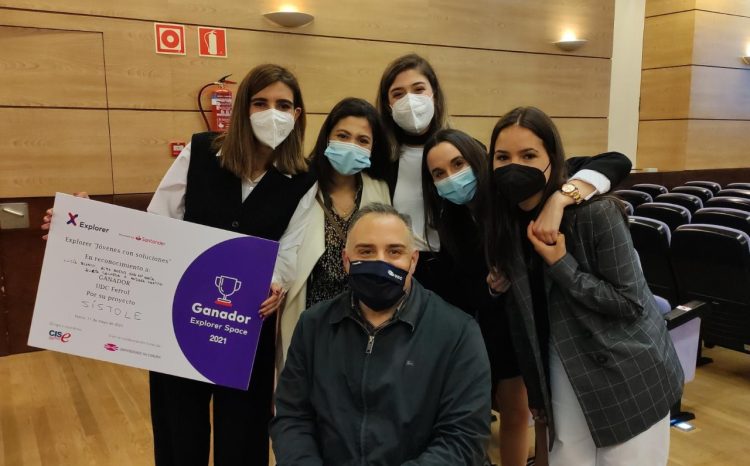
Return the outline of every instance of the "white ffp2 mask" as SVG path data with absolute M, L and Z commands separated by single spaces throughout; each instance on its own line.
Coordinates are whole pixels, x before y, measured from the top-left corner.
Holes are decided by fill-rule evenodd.
M 269 109 L 260 112 L 252 113 L 250 116 L 251 126 L 254 134 L 257 139 L 266 145 L 274 149 L 282 143 L 288 136 L 294 128 L 295 122 L 294 118 L 292 114 L 274 109 Z
M 421 94 L 416 94 L 408 93 L 391 105 L 392 115 L 395 123 L 405 131 L 411 134 L 421 134 L 430 124 L 434 115 L 434 105 L 432 96 Z

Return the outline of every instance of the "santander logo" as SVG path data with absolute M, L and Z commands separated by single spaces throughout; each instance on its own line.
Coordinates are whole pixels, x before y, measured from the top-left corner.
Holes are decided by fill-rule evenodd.
M 104 346 L 104 348 L 108 351 L 113 352 L 118 351 L 119 347 L 116 344 L 112 343 L 106 343 Z

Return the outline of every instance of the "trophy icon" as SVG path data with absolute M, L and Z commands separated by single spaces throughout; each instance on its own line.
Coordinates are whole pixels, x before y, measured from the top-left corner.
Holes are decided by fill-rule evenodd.
M 215 285 L 218 289 L 222 297 L 216 299 L 215 304 L 231 308 L 232 302 L 227 298 L 241 288 L 241 282 L 235 278 L 222 275 L 215 277 Z

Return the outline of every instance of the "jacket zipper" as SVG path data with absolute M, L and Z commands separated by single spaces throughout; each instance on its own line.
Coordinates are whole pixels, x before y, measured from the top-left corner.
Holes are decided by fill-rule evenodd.
M 389 322 L 384 326 L 377 329 L 374 332 L 370 333 L 364 324 L 354 319 L 365 332 L 368 336 L 368 342 L 365 351 L 366 356 L 362 374 L 361 387 L 361 395 L 363 406 L 363 416 L 360 428 L 360 457 L 362 466 L 367 466 L 365 451 L 365 437 L 368 413 L 365 391 L 366 385 L 367 373 L 370 357 L 374 346 L 375 336 L 384 329 L 390 326 L 394 322 Z

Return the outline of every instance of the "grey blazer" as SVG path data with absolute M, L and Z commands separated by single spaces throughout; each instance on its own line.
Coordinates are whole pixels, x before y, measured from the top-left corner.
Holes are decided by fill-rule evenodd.
M 560 358 L 580 403 L 595 444 L 600 448 L 629 440 L 650 427 L 669 413 L 670 408 L 682 397 L 683 373 L 664 320 L 646 283 L 623 215 L 612 199 L 600 198 L 566 210 L 561 228 L 565 235 L 567 255 L 544 271 L 550 329 L 550 341 Z M 510 322 L 512 336 L 529 395 L 530 406 L 544 411 L 551 439 L 555 439 L 548 378 L 548 361 L 542 361 L 540 343 L 537 338 L 529 280 L 521 250 L 518 246 L 508 270 L 512 284 L 506 307 Z

